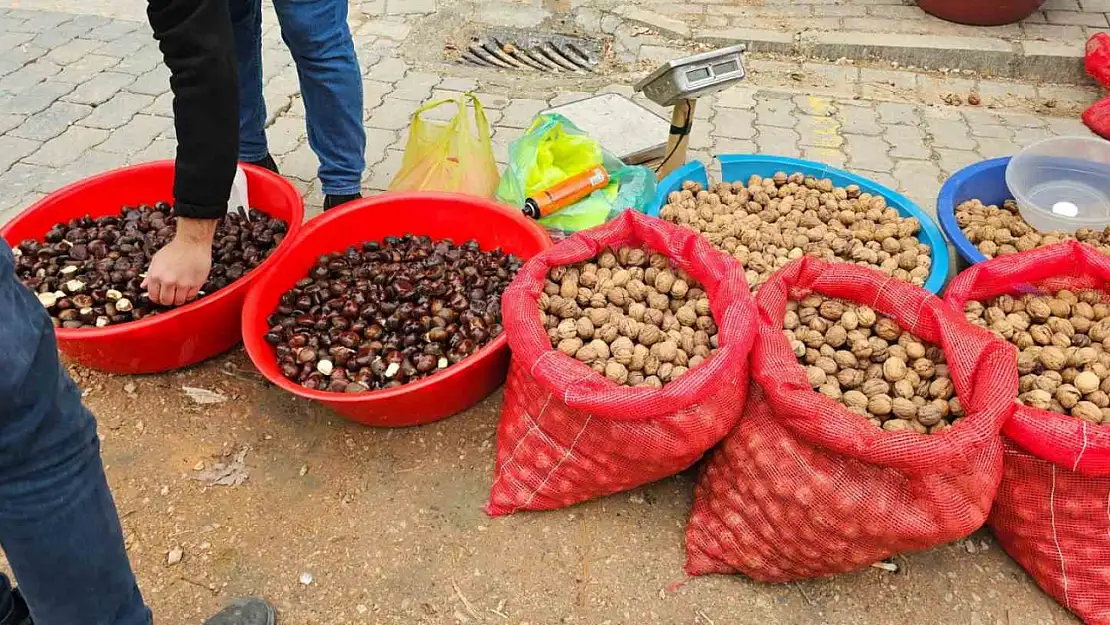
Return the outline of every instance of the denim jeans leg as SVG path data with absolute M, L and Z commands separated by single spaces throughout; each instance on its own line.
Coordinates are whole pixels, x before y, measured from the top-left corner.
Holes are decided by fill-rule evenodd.
M 229 7 L 233 25 L 237 58 L 240 98 L 240 134 L 239 161 L 259 161 L 269 153 L 265 130 L 267 111 L 263 93 L 263 72 L 262 57 L 261 0 L 229 0 Z
M 59 363 L 51 322 L 36 299 L 14 276 L 12 255 L 6 244 L 0 242 L 0 352 L 5 354 L 5 365 L 0 370 L 0 541 L 37 625 L 148 625 L 150 617 L 128 562 L 117 512 L 104 473 L 94 418 L 82 404 L 80 392 Z
M 365 162 L 365 132 L 362 122 L 363 97 L 361 73 L 347 21 L 348 0 L 274 0 L 283 37 L 295 61 L 305 106 L 309 144 L 320 160 L 319 176 L 325 194 L 340 195 L 359 193 Z

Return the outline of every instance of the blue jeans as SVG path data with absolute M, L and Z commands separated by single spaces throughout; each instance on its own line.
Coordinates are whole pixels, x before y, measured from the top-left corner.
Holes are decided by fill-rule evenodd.
M 0 239 L 0 396 L 0 542 L 32 612 L 35 625 L 147 625 L 152 619 L 137 586 L 126 555 L 120 523 L 101 463 L 99 441 L 93 416 L 82 404 L 80 392 L 59 363 L 51 322 L 34 295 L 15 279 L 10 248 Z M 0 573 L 0 606 L 11 603 L 10 581 Z
M 347 20 L 348 0 L 273 0 L 284 40 L 294 58 L 305 108 L 309 144 L 321 163 L 318 174 L 325 194 L 341 195 L 358 193 L 365 164 L 365 132 L 362 122 L 363 96 L 361 74 Z M 266 109 L 263 94 L 261 23 L 261 0 L 229 0 L 236 43 L 240 89 L 240 161 L 258 161 L 269 153 L 265 135 Z

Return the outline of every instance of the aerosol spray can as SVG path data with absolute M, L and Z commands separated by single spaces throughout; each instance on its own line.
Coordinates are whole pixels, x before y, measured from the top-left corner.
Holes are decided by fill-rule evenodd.
M 597 166 L 563 181 L 526 199 L 523 212 L 527 216 L 537 220 L 547 216 L 575 203 L 598 189 L 603 188 L 609 184 L 609 176 L 604 166 Z

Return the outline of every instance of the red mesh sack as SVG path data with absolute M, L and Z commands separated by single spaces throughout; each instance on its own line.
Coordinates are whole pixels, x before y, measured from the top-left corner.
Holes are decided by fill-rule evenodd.
M 1019 405 L 1003 429 L 1004 475 L 988 523 L 1004 549 L 1027 571 L 1045 591 L 1088 623 L 1110 625 L 1110 506 L 1110 426 L 1099 426 L 1059 413 Z M 1015 285 L 1024 290 L 1041 289 L 1045 291 L 1096 289 L 1110 292 L 1110 258 L 1074 240 L 1001 258 L 974 266 L 960 275 L 946 292 L 946 302 L 961 312 L 966 302 L 1015 292 Z
M 1082 120 L 1093 132 L 1106 139 L 1110 139 L 1110 97 L 1107 97 L 1088 108 L 1082 115 Z
M 1002 453 L 999 432 L 1016 396 L 1015 348 L 955 314 L 934 294 L 871 269 L 805 257 L 779 270 L 758 292 L 759 334 L 751 356 L 752 389 L 739 425 L 708 458 L 696 484 L 695 503 L 686 531 L 687 572 L 692 575 L 741 572 L 756 580 L 782 582 L 852 571 L 901 552 L 921 550 L 962 538 L 984 523 L 1002 472 Z M 955 388 L 967 415 L 953 427 L 935 435 L 884 431 L 832 399 L 813 390 L 781 327 L 788 300 L 802 299 L 813 292 L 867 306 L 898 321 L 904 329 L 944 350 Z
M 1086 72 L 1104 87 L 1110 89 L 1110 36 L 1105 33 L 1097 33 L 1088 40 L 1086 45 L 1085 66 Z
M 492 515 L 510 514 L 522 510 L 552 510 L 655 481 L 687 469 L 732 429 L 741 413 L 747 388 L 747 361 L 754 333 L 754 304 L 739 262 L 713 248 L 698 234 L 630 210 L 603 226 L 576 234 L 525 264 L 503 296 L 503 317 L 512 357 L 498 433 L 495 475 L 486 512 Z M 661 389 L 618 386 L 586 365 L 552 348 L 538 313 L 538 299 L 549 269 L 595 258 L 605 247 L 644 246 L 667 256 L 700 283 L 707 294 L 718 329 L 718 351 Z

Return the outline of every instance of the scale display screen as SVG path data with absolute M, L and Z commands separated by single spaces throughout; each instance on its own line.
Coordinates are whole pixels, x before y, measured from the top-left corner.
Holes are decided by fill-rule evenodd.
M 708 68 L 697 68 L 686 72 L 687 79 L 692 82 L 699 82 L 711 78 L 712 74 Z
M 717 50 L 694 55 L 670 61 L 664 64 L 638 83 L 635 90 L 641 91 L 652 101 L 662 106 L 672 106 L 685 99 L 693 99 L 722 90 L 745 78 L 745 72 L 742 55 L 745 48 L 742 44 Z

